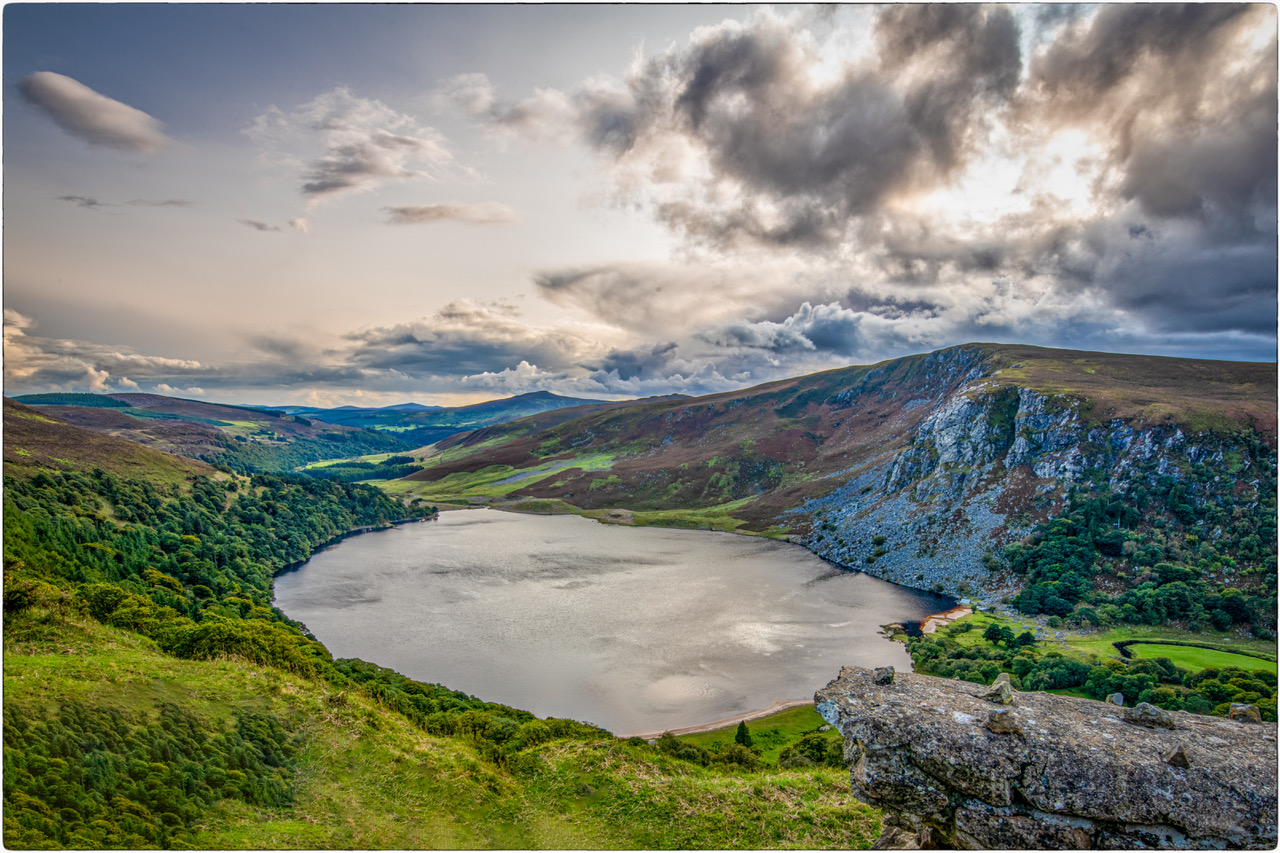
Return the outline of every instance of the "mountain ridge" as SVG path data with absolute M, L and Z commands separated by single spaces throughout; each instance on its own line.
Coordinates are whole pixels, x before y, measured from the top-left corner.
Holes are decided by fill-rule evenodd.
M 789 537 L 833 562 L 913 586 L 960 594 L 991 579 L 983 559 L 1064 508 L 1072 485 L 1087 485 L 1099 471 L 1116 468 L 1105 487 L 1124 490 L 1136 479 L 1156 480 L 1170 470 L 1187 472 L 1211 458 L 1274 460 L 1276 366 L 1262 363 L 1224 362 L 1046 349 L 1021 345 L 969 344 L 870 365 L 847 367 L 693 399 L 597 410 L 549 425 L 530 418 L 458 436 L 440 443 L 424 468 L 404 478 L 408 493 L 475 503 L 557 502 L 591 514 L 623 509 L 699 526 L 706 519 L 673 517 L 671 513 L 719 507 L 722 528 Z M 1157 473 L 1145 473 L 1146 463 L 1164 467 Z

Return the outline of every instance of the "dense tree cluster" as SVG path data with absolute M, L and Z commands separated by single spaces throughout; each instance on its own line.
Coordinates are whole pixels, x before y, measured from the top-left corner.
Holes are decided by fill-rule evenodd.
M 1144 701 L 1171 710 L 1185 710 L 1193 713 L 1225 715 L 1231 703 L 1257 704 L 1264 719 L 1276 720 L 1276 675 L 1265 669 L 1247 671 L 1234 667 L 1193 672 L 1175 666 L 1168 658 L 1143 659 L 1126 662 L 1112 659 L 1101 663 L 1068 656 L 1056 651 L 1041 651 L 1036 644 L 1018 641 L 1029 632 L 1003 645 L 961 644 L 955 636 L 973 628 L 971 623 L 961 623 L 934 634 L 909 638 L 907 644 L 917 672 L 989 685 L 1000 672 L 1009 672 L 1015 688 L 1030 691 L 1072 689 L 1098 700 L 1120 692 L 1130 705 Z
M 4 843 L 9 849 L 110 848 L 180 848 L 189 830 L 216 800 L 230 798 L 265 807 L 290 802 L 295 738 L 287 723 L 273 715 L 257 713 L 238 714 L 230 727 L 224 729 L 171 705 L 161 705 L 157 719 L 131 718 L 118 711 L 69 702 L 47 717 L 30 717 L 18 706 L 6 705 L 4 732 Z
M 1083 495 L 1071 490 L 1066 513 L 1038 526 L 1028 540 L 1010 545 L 1003 551 L 1003 562 L 1027 581 L 1012 603 L 1023 613 L 1048 615 L 1094 624 L 1150 624 L 1181 623 L 1191 630 L 1248 628 L 1258 637 L 1273 637 L 1276 629 L 1276 468 L 1274 451 L 1254 442 L 1244 451 L 1225 455 L 1222 464 L 1194 464 L 1182 472 L 1140 471 L 1125 494 L 1109 491 L 1103 470 L 1082 486 Z

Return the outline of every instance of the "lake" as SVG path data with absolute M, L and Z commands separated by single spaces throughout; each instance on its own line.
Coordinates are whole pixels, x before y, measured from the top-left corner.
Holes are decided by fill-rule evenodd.
M 952 600 L 903 588 L 860 573 L 839 570 L 799 546 L 729 533 L 606 525 L 575 516 L 534 516 L 487 510 L 444 511 L 438 519 L 352 537 L 322 551 L 297 570 L 275 579 L 276 606 L 305 625 L 338 657 L 358 657 L 412 677 L 533 712 L 588 721 L 623 735 L 694 725 L 764 708 L 776 701 L 809 699 L 846 665 L 911 667 L 904 647 L 879 635 L 881 624 L 916 621 L 950 606 Z

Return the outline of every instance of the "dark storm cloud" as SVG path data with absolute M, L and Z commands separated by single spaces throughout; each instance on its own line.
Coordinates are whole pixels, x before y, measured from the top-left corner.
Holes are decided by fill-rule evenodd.
M 675 357 L 678 346 L 675 342 L 667 342 L 646 347 L 629 350 L 613 349 L 602 359 L 591 367 L 606 374 L 613 372 L 622 380 L 664 378 L 672 373 L 672 362 Z
M 1229 228 L 1249 227 L 1259 209 L 1274 209 L 1277 189 L 1275 7 L 1237 4 L 1121 4 L 1102 7 L 1089 21 L 1075 24 L 1035 57 L 1025 105 L 1047 123 L 1094 123 L 1110 140 L 1109 156 L 1123 175 L 1119 190 L 1122 197 L 1138 201 L 1147 214 L 1159 217 L 1195 217 Z M 1244 44 L 1253 33 L 1269 23 L 1271 36 L 1264 50 Z
M 727 24 L 702 34 L 689 49 L 658 56 L 628 78 L 626 89 L 606 103 L 600 95 L 578 98 L 587 143 L 660 180 L 669 143 L 677 139 L 705 155 L 713 170 L 705 186 L 661 200 L 654 208 L 662 220 L 694 239 L 722 245 L 738 237 L 781 246 L 825 245 L 842 238 L 847 221 L 874 210 L 897 193 L 945 178 L 972 154 L 972 135 L 987 114 L 1006 103 L 1015 89 L 1021 64 L 1018 29 L 1008 9 L 959 6 L 895 6 L 883 13 L 875 29 L 883 63 L 877 68 L 849 67 L 832 82 L 815 83 L 809 70 L 818 57 L 790 23 L 765 16 L 751 27 Z M 710 189 L 730 183 L 742 189 L 738 204 L 705 201 Z

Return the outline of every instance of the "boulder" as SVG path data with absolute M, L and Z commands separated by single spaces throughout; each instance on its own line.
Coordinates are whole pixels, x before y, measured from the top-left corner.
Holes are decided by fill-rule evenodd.
M 1172 713 L 1149 703 L 1140 703 L 1133 708 L 1125 708 L 1122 717 L 1126 722 L 1152 728 L 1164 728 L 1169 729 L 1176 728 L 1176 723 Z
M 875 677 L 875 683 L 879 685 L 888 685 L 893 683 L 895 675 L 895 670 L 893 666 L 887 666 L 885 667 L 878 667 L 874 669 Z
M 1256 705 L 1237 703 L 1231 703 L 1228 715 L 1229 719 L 1247 723 L 1262 723 L 1259 709 Z
M 1132 724 L 1115 704 L 1035 692 L 1018 692 L 1016 707 L 993 708 L 989 700 L 972 693 L 972 684 L 900 672 L 891 685 L 876 684 L 872 671 L 846 667 L 837 679 L 815 695 L 816 710 L 845 737 L 845 755 L 855 796 L 882 811 L 888 825 L 900 828 L 928 845 L 979 849 L 1166 848 L 1222 847 L 1268 849 L 1277 846 L 1277 787 L 1276 724 L 1253 724 L 1156 709 L 1172 719 L 1175 729 Z
M 1125 702 L 1124 697 L 1122 693 L 1116 692 L 1107 696 L 1105 701 L 1118 706 L 1123 706 Z
M 1008 673 L 1000 673 L 990 686 L 989 690 L 982 694 L 982 698 L 1004 705 L 1009 705 L 1013 703 L 1013 690 Z

